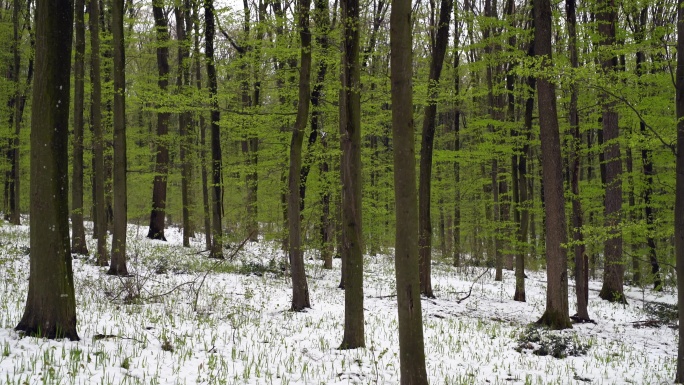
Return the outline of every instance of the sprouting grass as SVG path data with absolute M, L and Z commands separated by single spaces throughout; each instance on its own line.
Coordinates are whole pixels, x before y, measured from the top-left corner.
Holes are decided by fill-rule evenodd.
M 291 282 L 283 269 L 285 257 L 274 242 L 251 243 L 231 260 L 219 262 L 207 259 L 199 241 L 190 249 L 180 247 L 179 233 L 170 229 L 167 243 L 147 240 L 133 225 L 129 230 L 129 269 L 134 276 L 123 278 L 106 276 L 106 269 L 94 266 L 92 257 L 74 260 L 79 342 L 22 338 L 12 330 L 21 316 L 26 295 L 28 272 L 28 228 L 0 226 L 0 275 L 0 383 L 113 384 L 396 384 L 400 375 L 393 259 L 389 254 L 368 257 L 364 260 L 365 349 L 340 350 L 344 321 L 344 292 L 339 289 L 339 259 L 331 271 L 322 269 L 316 257 L 306 261 L 312 309 L 301 313 L 290 313 Z M 677 333 L 666 326 L 634 328 L 632 322 L 645 318 L 644 303 L 632 298 L 626 307 L 602 302 L 591 293 L 589 313 L 598 324 L 576 325 L 573 330 L 561 332 L 542 331 L 540 337 L 572 349 L 536 356 L 533 349 L 517 349 L 522 335 L 530 338 L 528 325 L 540 316 L 544 308 L 545 277 L 542 272 L 528 272 L 526 304 L 511 301 L 514 281 L 512 272 L 505 272 L 503 283 L 493 282 L 493 273 L 480 276 L 483 268 L 456 269 L 438 261 L 433 268 L 433 285 L 437 298 L 422 300 L 428 375 L 432 384 L 564 384 L 589 382 L 593 384 L 658 383 L 674 378 Z M 661 294 L 657 301 L 670 304 L 675 300 L 673 294 Z M 628 296 L 643 298 L 642 291 L 627 289 Z M 472 294 L 466 301 L 461 299 L 472 286 Z M 591 282 L 592 290 L 600 284 Z

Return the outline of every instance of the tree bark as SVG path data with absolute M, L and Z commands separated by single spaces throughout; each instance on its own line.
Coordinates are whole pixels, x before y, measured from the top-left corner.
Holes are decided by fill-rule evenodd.
M 85 23 L 84 18 L 85 0 L 76 0 L 75 9 L 75 24 L 74 85 L 73 150 L 73 164 L 71 197 L 72 201 L 71 217 L 72 227 L 72 240 L 71 251 L 76 254 L 83 255 L 88 255 L 83 215 L 84 208 L 83 203 L 84 165 L 83 155 L 84 147 L 84 100 L 85 56 Z
M 68 176 L 68 139 L 71 51 L 74 11 L 73 0 L 37 0 L 36 5 L 36 76 L 32 100 L 30 209 L 31 213 L 30 230 L 30 269 L 28 295 L 23 316 L 15 329 L 29 335 L 47 338 L 67 338 L 73 341 L 79 340 L 76 328 L 76 309 L 69 235 Z
M 111 261 L 110 269 L 106 274 L 124 276 L 128 275 L 126 249 L 127 209 L 127 185 L 126 181 L 127 169 L 125 108 L 125 55 L 123 27 L 124 5 L 122 0 L 112 0 L 112 9 L 113 57 L 113 84 L 114 88 L 113 107 L 114 156 L 113 161 L 113 233 Z
M 192 134 L 191 113 L 185 107 L 178 117 L 179 123 L 180 149 L 179 153 L 181 165 L 181 195 L 182 213 L 183 247 L 190 247 L 190 238 L 192 231 L 190 219 L 190 204 L 191 200 L 189 183 L 191 182 L 192 174 L 191 142 Z M 179 93 L 183 95 L 190 84 L 189 47 L 190 42 L 187 35 L 192 26 L 190 15 L 190 0 L 183 0 L 182 4 L 174 8 L 176 23 L 176 32 L 179 43 L 178 50 L 178 58 L 179 68 L 176 85 Z
M 568 305 L 567 260 L 566 251 L 563 245 L 567 243 L 567 232 L 564 202 L 563 177 L 558 120 L 557 116 L 555 87 L 543 74 L 537 80 L 542 166 L 545 216 L 545 230 L 547 265 L 547 289 L 546 310 L 538 322 L 553 329 L 571 328 Z M 551 28 L 551 7 L 550 0 L 534 0 L 535 28 L 535 55 L 542 58 L 542 70 L 552 67 Z
M 441 0 L 438 24 L 433 27 L 437 28 L 435 35 L 431 36 L 431 49 L 432 53 L 430 65 L 428 92 L 428 103 L 425 108 L 422 129 L 420 156 L 419 209 L 419 224 L 420 288 L 421 294 L 430 298 L 434 298 L 431 282 L 432 225 L 430 208 L 431 202 L 432 159 L 436 122 L 435 122 L 437 107 L 436 99 L 438 95 L 437 84 L 440 78 L 449 38 L 449 26 L 453 5 L 453 0 Z
M 171 113 L 164 111 L 158 111 L 157 116 L 156 154 L 155 173 L 153 187 L 152 206 L 149 229 L 147 238 L 166 241 L 164 233 L 165 223 L 168 167 L 169 163 L 168 136 L 168 128 Z M 167 18 L 162 8 L 163 4 L 161 0 L 153 0 L 153 10 L 157 42 L 156 55 L 157 53 L 158 86 L 162 95 L 167 94 L 169 79 L 169 64 L 168 60 L 169 52 L 168 43 L 169 39 L 168 24 Z M 157 104 L 158 109 L 164 107 Z
M 298 26 L 301 44 L 300 57 L 299 99 L 296 119 L 293 129 L 290 150 L 290 162 L 288 182 L 289 190 L 288 200 L 289 254 L 291 266 L 292 283 L 293 293 L 291 310 L 298 311 L 311 307 L 307 281 L 305 274 L 301 235 L 300 198 L 299 193 L 303 137 L 309 113 L 310 96 L 311 48 L 311 34 L 309 28 L 309 18 L 310 0 L 300 0 L 298 10 Z
M 677 296 L 679 304 L 684 304 L 684 1 L 680 0 L 677 7 L 677 52 L 676 85 L 677 144 L 676 159 L 676 182 L 674 220 L 675 227 L 674 231 L 677 280 Z M 678 331 L 679 338 L 677 360 L 676 383 L 684 383 L 684 337 L 684 311 L 679 310 L 678 315 L 679 322 Z
M 101 91 L 99 18 L 100 12 L 98 0 L 90 0 L 89 17 L 89 23 L 91 35 L 91 121 L 93 128 L 93 142 L 94 182 L 95 206 L 94 233 L 97 239 L 97 263 L 101 266 L 108 266 L 107 237 L 107 222 L 105 214 L 104 139 L 101 114 L 102 105 L 101 98 Z
M 582 139 L 579 124 L 578 101 L 579 88 L 577 83 L 572 83 L 569 110 L 569 116 L 570 130 L 572 135 L 571 162 L 572 223 L 572 229 L 574 246 L 575 280 L 577 307 L 577 312 L 574 317 L 581 321 L 589 321 L 588 306 L 588 258 L 586 254 L 582 231 L 583 221 L 579 187 L 580 177 L 580 152 Z M 576 27 L 577 23 L 576 16 L 576 0 L 566 0 L 566 12 L 569 41 L 569 52 L 572 69 L 579 68 Z
M 624 265 L 622 258 L 623 247 L 620 226 L 621 221 L 620 217 L 622 204 L 622 162 L 620 156 L 620 149 L 617 140 L 619 136 L 618 119 L 618 114 L 615 110 L 615 103 L 604 94 L 602 105 L 602 133 L 604 146 L 605 180 L 605 224 L 608 230 L 608 238 L 604 243 L 604 251 L 605 261 L 603 286 L 599 294 L 600 298 L 613 302 L 626 302 L 623 290 Z M 597 15 L 598 26 L 602 46 L 609 48 L 614 45 L 617 14 L 617 8 L 614 0 L 604 0 L 599 3 L 599 11 Z M 611 57 L 602 58 L 601 65 L 605 76 L 611 76 L 617 66 L 617 58 L 611 53 Z
M 222 158 L 220 132 L 220 113 L 217 96 L 217 80 L 214 53 L 215 19 L 213 0 L 204 0 L 205 16 L 205 39 L 206 47 L 205 52 L 207 63 L 208 86 L 211 103 L 211 125 L 212 173 L 212 212 L 213 240 L 210 255 L 213 258 L 223 259 L 223 236 L 222 223 L 223 209 Z
M 392 4 L 390 21 L 392 125 L 394 152 L 394 177 L 396 221 L 395 234 L 395 264 L 398 311 L 400 360 L 400 384 L 405 385 L 420 385 L 428 383 L 425 361 L 419 269 L 418 234 L 418 221 L 415 164 L 415 154 L 412 91 L 411 77 L 412 71 L 411 0 L 395 0 Z
M 361 87 L 359 53 L 360 49 L 360 28 L 359 17 L 360 7 L 359 0 L 343 0 L 341 4 L 344 35 L 343 36 L 344 72 L 342 88 L 345 95 L 345 122 L 341 135 L 342 159 L 341 169 L 342 177 L 342 231 L 343 243 L 342 252 L 346 269 L 345 290 L 345 313 L 344 334 L 340 349 L 352 349 L 365 347 L 363 296 L 363 260 L 362 199 L 361 189 L 362 183 L 361 166 L 361 112 L 360 91 Z

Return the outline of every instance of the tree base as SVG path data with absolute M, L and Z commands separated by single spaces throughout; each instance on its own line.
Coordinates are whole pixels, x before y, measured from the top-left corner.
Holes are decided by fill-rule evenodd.
M 517 288 L 514 294 L 513 300 L 519 302 L 526 302 L 526 293 L 523 291 L 518 291 Z
M 560 313 L 552 311 L 546 310 L 542 316 L 536 323 L 536 324 L 548 327 L 553 330 L 561 330 L 565 329 L 572 328 L 572 324 L 569 317 L 562 316 Z
M 621 290 L 617 290 L 602 288 L 599 294 L 599 297 L 604 300 L 615 303 L 618 303 L 626 305 L 627 301 L 623 291 Z
M 81 341 L 77 333 L 74 320 L 73 324 L 66 327 L 61 327 L 53 322 L 45 322 L 45 324 L 49 326 L 45 328 L 41 327 L 35 319 L 28 321 L 22 319 L 19 324 L 15 327 L 15 331 L 22 332 L 26 336 L 50 339 L 61 339 L 65 338 L 74 341 Z
M 575 314 L 575 315 L 570 316 L 570 320 L 571 319 L 573 323 L 591 323 L 596 324 L 596 322 L 594 320 L 590 319 L 588 315 L 586 316 L 580 316 L 579 314 Z

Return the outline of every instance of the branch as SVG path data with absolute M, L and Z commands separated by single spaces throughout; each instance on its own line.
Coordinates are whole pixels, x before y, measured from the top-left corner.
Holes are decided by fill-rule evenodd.
M 641 114 L 627 99 L 612 92 L 600 86 L 589 86 L 603 92 L 623 103 L 631 110 L 636 114 L 641 123 L 650 130 L 653 135 L 667 148 L 670 149 L 675 156 L 677 155 L 676 149 L 674 145 L 666 142 L 657 132 L 653 127 L 646 122 Z

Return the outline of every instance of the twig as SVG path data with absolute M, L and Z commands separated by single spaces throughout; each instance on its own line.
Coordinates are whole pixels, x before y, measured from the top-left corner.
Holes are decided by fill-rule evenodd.
M 473 282 L 469 290 L 467 295 L 465 297 L 456 299 L 456 302 L 459 304 L 467 299 L 471 296 L 472 292 L 472 290 L 475 285 L 479 280 L 482 277 L 489 272 L 489 269 L 484 269 L 484 270 Z

